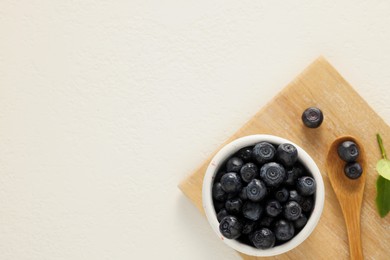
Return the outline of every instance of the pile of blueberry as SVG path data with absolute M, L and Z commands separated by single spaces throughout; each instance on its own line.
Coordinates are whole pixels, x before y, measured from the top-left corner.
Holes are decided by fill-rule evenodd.
M 270 248 L 282 244 L 291 239 L 306 225 L 314 206 L 314 199 L 316 188 L 316 181 L 299 161 L 297 148 L 288 142 L 277 146 L 267 142 L 261 142 L 253 146 L 243 148 L 227 159 L 218 171 L 213 184 L 212 193 L 214 205 L 218 220 L 221 234 L 228 239 L 236 239 L 243 243 L 262 249 Z
M 346 162 L 344 169 L 344 172 L 347 177 L 351 179 L 355 179 L 359 178 L 362 174 L 363 170 L 361 165 L 360 163 L 356 161 L 358 159 L 360 152 L 358 147 L 355 142 L 351 141 L 345 141 L 340 144 L 337 151 L 339 156 L 342 160 Z

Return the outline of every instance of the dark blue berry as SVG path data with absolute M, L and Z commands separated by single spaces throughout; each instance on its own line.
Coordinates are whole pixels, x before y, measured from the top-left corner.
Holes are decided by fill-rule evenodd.
M 338 146 L 338 150 L 337 150 L 339 157 L 343 160 L 347 162 L 355 162 L 359 155 L 359 149 L 355 143 L 351 141 L 345 141 Z
M 359 178 L 362 174 L 363 170 L 360 164 L 361 163 L 355 162 L 350 162 L 352 163 L 347 163 L 344 168 L 344 172 L 347 177 L 351 179 L 355 179 Z
M 240 175 L 243 181 L 245 182 L 249 182 L 253 179 L 254 179 L 257 174 L 258 176 L 258 171 L 259 171 L 257 166 L 253 163 L 247 163 L 243 165 L 240 171 Z
M 283 165 L 287 167 L 291 167 L 297 162 L 298 158 L 298 152 L 295 146 L 289 143 L 283 143 L 285 144 L 280 144 L 277 149 L 277 156 L 279 160 Z
M 227 193 L 227 198 L 228 200 L 231 199 L 237 198 L 239 196 L 239 192 L 236 192 L 232 193 Z
M 301 214 L 298 219 L 294 221 L 294 225 L 295 229 L 298 229 L 299 230 L 303 228 L 306 224 L 308 220 L 306 216 L 303 214 Z
M 267 186 L 273 187 L 277 187 L 284 181 L 286 174 L 285 175 L 285 170 L 283 166 L 279 164 L 274 162 L 270 162 L 263 165 L 260 170 L 260 178 L 264 181 Z
M 224 208 L 225 204 L 225 202 L 213 200 L 213 204 L 216 212 L 218 212 Z
M 301 207 L 303 212 L 308 213 L 310 213 L 312 210 L 314 206 L 314 199 L 311 197 L 304 197 L 300 203 L 299 203 Z
M 241 200 L 242 199 L 236 198 L 232 199 L 228 199 L 225 204 L 225 207 L 228 212 L 232 214 L 237 214 L 241 211 L 242 205 L 243 204 Z
M 304 196 L 308 196 L 314 194 L 316 190 L 316 184 L 315 180 L 312 177 L 306 176 L 299 178 L 297 181 L 296 187 L 298 192 L 302 195 Z
M 246 188 L 247 194 L 248 199 L 252 201 L 257 202 L 261 201 L 267 194 L 267 189 L 264 183 L 261 181 L 257 179 L 253 179 L 247 186 Z
M 302 116 L 302 120 L 305 126 L 311 128 L 318 128 L 322 123 L 324 118 L 323 115 L 322 111 L 318 108 L 314 107 L 309 107 L 303 112 Z
M 256 144 L 254 148 L 253 147 L 252 155 L 255 160 L 260 164 L 265 164 L 263 163 L 269 162 L 273 160 L 276 152 L 275 147 L 271 144 L 267 142 L 261 142 L 257 144 Z
M 222 176 L 227 172 L 223 170 L 219 170 L 215 176 L 214 181 L 215 182 L 219 182 L 222 177 Z
M 267 228 L 261 228 L 250 235 L 250 239 L 252 243 L 256 248 L 263 249 L 267 249 L 273 247 L 275 243 L 275 236 L 273 232 L 269 229 Z
M 239 192 L 242 187 L 242 185 L 241 178 L 234 172 L 229 172 L 225 174 L 222 177 L 220 182 L 223 190 L 226 192 L 231 193 Z
M 244 225 L 243 226 L 242 234 L 247 234 L 245 235 L 252 233 L 256 227 L 256 222 L 248 220 L 243 221 Z
M 221 183 L 218 182 L 213 185 L 212 192 L 213 198 L 218 201 L 225 201 L 227 198 L 227 194 L 222 188 L 222 187 Z
M 242 223 L 235 217 L 233 216 L 227 216 L 223 218 L 220 223 L 219 228 L 220 231 L 223 236 L 228 239 L 235 239 L 239 237 L 241 235 L 243 227 Z
M 293 201 L 297 201 L 295 202 L 301 203 L 303 201 L 303 197 L 295 190 L 290 190 L 289 195 L 289 199 L 287 200 Z
M 294 227 L 292 223 L 285 220 L 279 220 L 275 223 L 275 227 L 274 231 L 276 239 L 280 241 L 286 241 L 291 239 L 294 235 L 295 231 Z
M 270 217 L 275 217 L 279 215 L 283 210 L 283 209 L 280 203 L 276 200 L 271 200 L 267 202 L 266 207 L 266 211 L 267 215 L 272 216 Z
M 284 182 L 284 184 L 285 184 L 289 186 L 293 186 L 296 184 L 296 180 L 303 175 L 303 171 L 302 167 L 298 166 L 294 166 L 293 168 L 287 170 L 286 174 L 286 178 Z
M 218 212 L 217 217 L 218 222 L 221 222 L 223 218 L 229 215 L 229 214 L 226 209 L 222 209 Z
M 287 220 L 291 220 L 292 221 L 297 220 L 300 216 L 302 212 L 302 210 L 299 204 L 295 201 L 290 201 L 286 203 L 284 207 L 284 216 Z
M 275 192 L 275 197 L 278 201 L 282 203 L 287 201 L 289 198 L 289 191 L 285 188 L 283 188 Z
M 253 147 L 246 147 L 241 149 L 237 152 L 237 156 L 243 160 L 245 162 L 247 162 L 251 160 L 252 158 L 252 151 Z
M 272 223 L 273 223 L 274 219 L 273 217 L 265 216 L 262 218 L 261 219 L 259 223 L 259 226 L 266 227 L 271 227 Z
M 262 215 L 263 211 L 263 209 L 260 204 L 255 202 L 247 201 L 244 205 L 242 209 L 242 213 L 244 217 L 250 220 L 255 221 L 259 220 Z
M 239 194 L 239 198 L 244 201 L 248 199 L 247 194 L 247 187 L 243 187 Z
M 237 157 L 233 157 L 229 159 L 226 164 L 226 168 L 227 172 L 234 172 L 239 173 L 241 168 L 242 167 L 244 163 L 243 160 Z

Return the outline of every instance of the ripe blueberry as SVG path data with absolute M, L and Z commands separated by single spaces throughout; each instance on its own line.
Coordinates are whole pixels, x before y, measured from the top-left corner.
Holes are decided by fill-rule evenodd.
M 347 162 L 355 162 L 359 155 L 359 150 L 356 144 L 357 143 L 355 143 L 351 141 L 345 141 L 339 145 L 337 150 L 339 157 L 343 160 Z
M 244 205 L 242 209 L 242 213 L 244 217 L 250 220 L 255 221 L 259 220 L 263 212 L 263 209 L 260 204 L 255 202 L 247 201 Z
M 218 212 L 217 217 L 218 222 L 221 222 L 223 218 L 229 215 L 229 214 L 226 209 L 222 209 Z
M 275 152 L 275 147 L 271 144 L 267 142 L 261 142 L 257 144 L 256 144 L 254 148 L 253 147 L 252 155 L 255 160 L 260 164 L 264 164 L 264 163 L 272 161 L 275 155 L 276 151 Z
M 306 216 L 303 214 L 301 214 L 298 219 L 294 221 L 294 227 L 299 230 L 300 229 L 302 229 L 306 224 L 308 220 Z
M 228 212 L 232 214 L 238 214 L 240 211 L 243 203 L 242 203 L 241 199 L 237 198 L 232 198 L 234 199 L 228 199 L 225 204 L 225 207 Z
M 242 185 L 241 178 L 234 172 L 229 172 L 225 174 L 222 177 L 220 181 L 222 189 L 226 192 L 231 193 L 237 192 L 241 189 Z
M 299 178 L 296 185 L 298 191 L 301 195 L 306 196 L 313 195 L 316 190 L 316 184 L 315 180 L 312 177 L 306 176 Z
M 237 198 L 239 196 L 239 192 L 235 192 L 231 193 L 227 193 L 227 198 L 228 200 L 231 199 Z
M 362 174 L 363 170 L 360 164 L 361 163 L 355 162 L 350 162 L 352 163 L 347 163 L 344 168 L 344 172 L 347 177 L 351 179 L 355 179 L 359 178 Z
M 214 199 L 218 201 L 225 201 L 227 198 L 227 194 L 222 188 L 222 187 L 221 183 L 217 182 L 218 183 L 214 183 L 212 190 L 212 194 Z
M 229 159 L 226 164 L 226 168 L 227 172 L 234 172 L 239 173 L 240 170 L 243 164 L 243 160 L 237 157 L 233 157 Z
M 218 212 L 224 208 L 225 204 L 225 202 L 213 200 L 213 204 L 216 212 Z
M 275 197 L 279 202 L 283 202 L 282 203 L 287 201 L 289 197 L 289 191 L 285 188 L 283 188 L 275 192 Z
M 293 166 L 297 161 L 298 159 L 298 152 L 295 146 L 291 144 L 287 143 L 283 143 L 285 144 L 280 144 L 277 149 L 277 156 L 279 160 L 284 166 L 289 167 Z
M 302 117 L 301 117 L 304 124 L 306 126 L 310 128 L 315 128 L 319 127 L 322 123 L 324 118 L 323 115 L 322 111 L 318 108 L 314 107 L 309 107 L 303 112 Z
M 267 249 L 273 247 L 275 243 L 275 236 L 273 232 L 269 229 L 267 228 L 261 228 L 250 235 L 250 239 L 252 243 L 256 248 L 263 249 Z
M 284 216 L 287 220 L 291 220 L 292 221 L 297 220 L 300 216 L 302 212 L 302 210 L 299 204 L 295 201 L 290 201 L 286 203 L 284 207 Z
M 295 201 L 299 203 L 301 203 L 303 201 L 303 197 L 295 190 L 290 190 L 289 195 L 289 200 L 291 201 Z
M 214 182 L 219 182 L 222 177 L 222 176 L 227 172 L 223 170 L 219 170 L 215 176 Z
M 300 203 L 299 203 L 301 207 L 303 212 L 308 213 L 310 213 L 312 210 L 314 206 L 314 201 L 312 197 L 304 197 Z
M 243 160 L 245 162 L 247 162 L 251 160 L 252 156 L 252 151 L 253 147 L 245 147 L 241 149 L 237 152 L 237 156 Z
M 241 234 L 242 232 L 243 226 L 239 220 L 236 217 L 232 216 L 225 216 L 221 221 L 219 227 L 219 229 L 222 235 L 226 238 L 230 239 L 234 239 L 238 238 Z
M 247 186 L 246 190 L 248 199 L 255 202 L 261 201 L 267 194 L 267 189 L 264 183 L 261 181 L 257 179 L 253 179 Z
M 248 220 L 244 220 L 246 221 L 243 221 L 243 227 L 242 234 L 247 234 L 245 235 L 252 233 L 253 231 L 256 227 L 256 222 Z
M 283 209 L 280 203 L 276 200 L 271 200 L 267 202 L 266 207 L 266 211 L 267 215 L 272 216 L 270 217 L 275 217 L 279 215 L 283 210 Z
M 303 170 L 301 166 L 295 166 L 287 170 L 286 174 L 286 178 L 284 182 L 286 185 L 290 186 L 294 186 L 296 182 L 297 179 L 302 176 L 303 172 Z
M 270 162 L 263 165 L 260 170 L 260 178 L 264 181 L 266 185 L 272 187 L 276 187 L 280 185 L 284 180 L 286 175 L 285 174 L 285 170 L 283 166 L 279 164 L 274 162 Z
M 258 167 L 253 163 L 247 163 L 243 165 L 240 171 L 240 175 L 243 181 L 246 182 L 250 182 L 253 178 L 254 180 L 255 176 L 258 174 Z
M 286 241 L 291 239 L 294 235 L 295 231 L 294 227 L 292 223 L 285 220 L 280 220 L 275 223 L 275 228 L 274 232 L 277 240 L 282 241 Z
M 247 187 L 243 187 L 240 192 L 239 194 L 239 198 L 244 201 L 248 199 L 247 194 Z

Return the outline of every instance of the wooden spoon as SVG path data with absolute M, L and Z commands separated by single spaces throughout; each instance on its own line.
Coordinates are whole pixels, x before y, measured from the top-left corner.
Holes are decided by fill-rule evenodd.
M 330 182 L 337 197 L 343 213 L 347 229 L 350 252 L 350 258 L 356 260 L 363 259 L 363 255 L 361 239 L 360 215 L 364 189 L 366 178 L 366 166 L 367 168 L 366 158 L 363 145 L 355 138 L 351 136 L 343 136 L 338 138 L 331 144 L 326 161 L 327 172 Z M 362 175 L 357 179 L 353 180 L 348 178 L 344 173 L 345 162 L 339 158 L 337 151 L 338 145 L 345 141 L 352 141 L 356 143 L 360 151 L 360 154 L 357 160 L 361 165 L 363 169 Z

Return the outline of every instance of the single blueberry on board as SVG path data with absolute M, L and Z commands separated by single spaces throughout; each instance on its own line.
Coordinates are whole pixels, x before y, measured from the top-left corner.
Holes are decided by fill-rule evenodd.
M 301 118 L 305 126 L 309 128 L 317 128 L 322 124 L 324 117 L 322 112 L 319 108 L 315 107 L 308 107 L 303 113 Z

